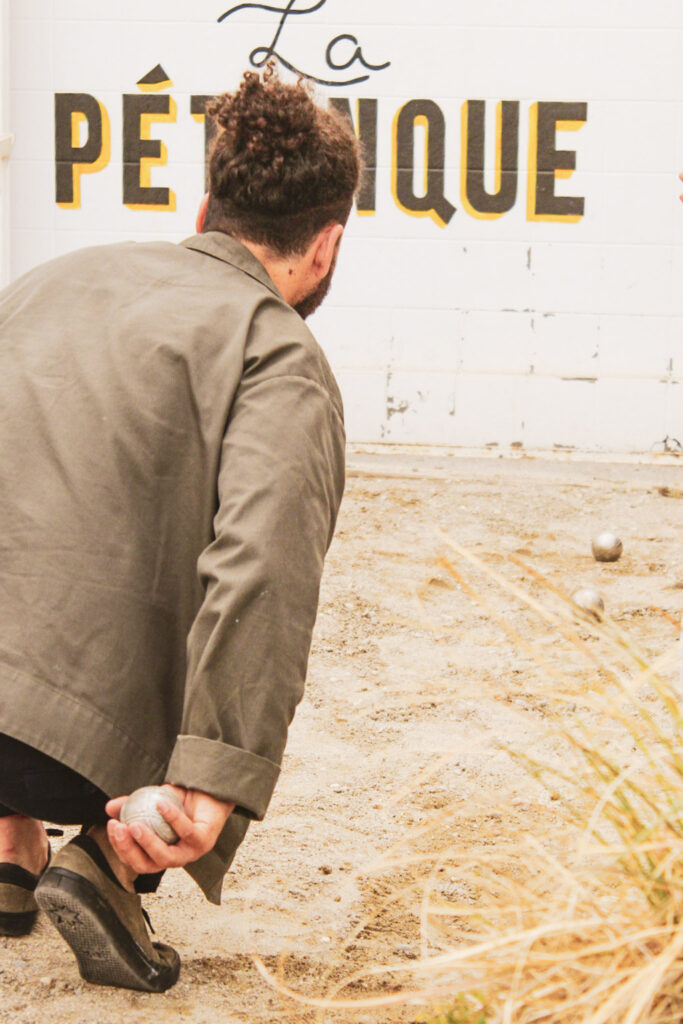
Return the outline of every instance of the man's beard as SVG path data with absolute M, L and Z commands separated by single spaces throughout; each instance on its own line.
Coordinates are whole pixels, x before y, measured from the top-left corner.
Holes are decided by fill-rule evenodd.
M 316 311 L 328 294 L 331 284 L 336 265 L 339 248 L 338 242 L 328 273 L 309 294 L 293 306 L 296 312 L 305 320 Z

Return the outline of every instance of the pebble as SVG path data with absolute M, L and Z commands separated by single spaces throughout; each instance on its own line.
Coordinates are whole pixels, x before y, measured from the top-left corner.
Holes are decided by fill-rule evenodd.
M 330 787 L 331 790 L 336 793 L 343 793 L 344 789 L 341 785 L 337 784 L 332 784 Z
M 572 595 L 571 600 L 576 607 L 587 616 L 596 620 L 600 621 L 604 612 L 605 607 L 603 598 L 597 590 L 591 586 L 585 586 L 576 591 Z
M 395 948 L 394 953 L 407 959 L 419 959 L 419 951 L 416 947 L 402 944 Z

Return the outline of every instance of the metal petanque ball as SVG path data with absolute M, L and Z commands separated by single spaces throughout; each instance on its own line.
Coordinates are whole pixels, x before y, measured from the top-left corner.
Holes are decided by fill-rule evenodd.
M 614 562 L 618 560 L 621 555 L 623 547 L 622 542 L 614 533 L 607 531 L 600 533 L 593 537 L 592 542 L 592 552 L 596 561 L 603 562 Z
M 602 618 L 605 608 L 603 599 L 599 592 L 593 587 L 582 587 L 573 594 L 571 599 L 574 605 L 580 610 L 592 618 L 599 621 Z
M 183 805 L 180 799 L 173 793 L 158 786 L 146 786 L 136 790 L 127 798 L 120 812 L 120 820 L 126 824 L 140 823 L 145 824 L 165 842 L 169 845 L 175 845 L 179 840 L 179 836 L 157 809 L 157 805 L 160 800 L 166 800 L 182 809 Z

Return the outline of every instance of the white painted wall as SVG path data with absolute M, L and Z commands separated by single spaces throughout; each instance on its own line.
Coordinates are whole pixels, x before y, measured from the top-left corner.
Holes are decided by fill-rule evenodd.
M 352 215 L 331 296 L 311 324 L 329 356 L 344 391 L 349 440 L 460 445 L 646 452 L 683 442 L 683 212 L 678 175 L 683 169 L 683 4 L 678 0 L 575 0 L 550 4 L 544 0 L 327 0 L 316 11 L 286 20 L 277 52 L 310 75 L 339 79 L 363 70 L 357 62 L 345 73 L 328 67 L 325 48 L 339 34 L 356 37 L 369 64 L 391 63 L 358 85 L 322 89 L 323 95 L 378 100 L 377 208 L 374 216 Z M 229 0 L 124 0 L 103 6 L 84 0 L 11 0 L 12 130 L 17 136 L 12 158 L 12 274 L 74 247 L 124 238 L 183 237 L 191 232 L 203 181 L 203 129 L 189 114 L 189 96 L 234 88 L 254 48 L 272 41 L 280 15 L 252 8 L 217 23 Z M 172 187 L 178 199 L 175 212 L 130 210 L 121 203 L 122 93 L 136 93 L 138 79 L 158 63 L 169 73 L 177 120 L 151 128 L 168 148 L 168 164 L 151 169 L 151 183 Z M 407 102 L 420 97 L 436 102 L 445 116 L 445 194 L 458 211 L 447 225 L 405 213 L 393 196 L 392 145 L 394 118 Z M 512 210 L 495 220 L 481 220 L 468 213 L 461 197 L 461 112 L 467 99 L 487 100 L 486 184 L 494 191 L 495 105 L 502 99 L 520 103 L 518 196 Z M 61 209 L 54 201 L 54 97 L 57 92 L 90 92 L 106 107 L 111 125 L 111 160 L 100 172 L 81 176 L 81 209 Z M 585 197 L 585 213 L 576 223 L 529 220 L 526 192 L 532 145 L 531 111 L 537 102 L 587 103 L 587 123 L 556 135 L 557 148 L 576 152 L 576 171 L 555 183 L 556 194 Z M 338 66 L 353 54 L 354 44 L 342 38 L 331 51 Z M 417 167 L 415 189 L 419 194 L 423 168 Z M 424 143 L 417 128 L 417 163 Z

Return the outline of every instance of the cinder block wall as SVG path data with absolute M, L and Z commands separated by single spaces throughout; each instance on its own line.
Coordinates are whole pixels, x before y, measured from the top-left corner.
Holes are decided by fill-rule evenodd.
M 11 274 L 69 249 L 124 238 L 181 238 L 191 233 L 204 178 L 204 124 L 196 112 L 197 97 L 235 87 L 253 52 L 271 48 L 292 66 L 326 83 L 318 91 L 349 113 L 367 148 L 370 175 L 348 228 L 332 293 L 311 324 L 340 378 L 350 441 L 648 452 L 683 441 L 683 257 L 683 183 L 683 5 L 666 0 L 576 0 L 571 5 L 540 0 L 327 0 L 313 13 L 283 18 L 263 4 L 235 12 L 227 0 L 122 0 L 114 6 L 74 0 L 11 0 L 11 128 L 17 138 L 11 161 Z M 100 153 L 79 170 L 69 166 L 61 180 L 78 182 L 78 196 L 60 204 L 56 192 L 56 143 L 75 154 L 99 130 Z M 132 203 L 123 188 L 124 151 L 135 154 L 139 200 Z M 74 121 L 56 122 L 55 96 L 72 97 Z M 77 109 L 84 93 L 103 111 L 100 125 Z M 158 159 L 145 162 L 143 133 L 163 144 Z M 142 131 L 145 96 L 156 96 L 157 113 Z M 165 74 L 146 82 L 158 64 Z

